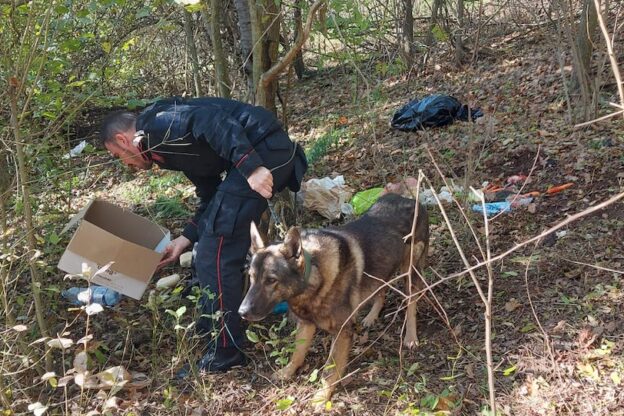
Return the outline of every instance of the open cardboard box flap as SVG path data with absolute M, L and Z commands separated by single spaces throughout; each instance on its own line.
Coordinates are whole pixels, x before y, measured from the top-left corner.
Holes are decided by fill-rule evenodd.
M 146 288 L 162 257 L 162 252 L 170 240 L 170 234 L 168 230 L 136 214 L 100 199 L 94 199 L 73 218 L 63 231 L 67 230 L 82 220 L 59 262 L 58 267 L 68 273 L 77 274 L 82 273 L 82 264 L 86 263 L 94 271 L 112 261 L 112 266 L 104 272 L 91 278 L 91 282 L 108 287 L 135 299 L 140 299 Z

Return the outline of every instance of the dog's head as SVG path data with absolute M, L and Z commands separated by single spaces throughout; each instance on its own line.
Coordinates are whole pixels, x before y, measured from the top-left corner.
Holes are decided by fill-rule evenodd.
M 302 292 L 306 285 L 304 277 L 306 267 L 299 229 L 295 226 L 289 230 L 283 242 L 266 246 L 263 241 L 254 223 L 251 223 L 251 249 L 252 257 L 249 270 L 250 286 L 249 290 L 242 302 L 238 312 L 245 319 L 252 321 L 258 321 L 266 317 L 277 303 L 291 298 Z

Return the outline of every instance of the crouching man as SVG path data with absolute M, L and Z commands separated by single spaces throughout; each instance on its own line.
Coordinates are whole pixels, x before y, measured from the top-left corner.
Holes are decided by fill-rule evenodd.
M 101 138 L 106 149 L 130 168 L 137 170 L 150 169 L 154 163 L 162 168 L 183 172 L 195 186 L 200 203 L 194 216 L 189 222 L 180 236 L 173 240 L 166 249 L 160 267 L 175 261 L 197 241 L 196 270 L 201 286 L 216 295 L 213 300 L 204 295 L 202 315 L 197 322 L 198 333 L 206 334 L 217 333 L 216 339 L 207 336 L 206 352 L 197 365 L 199 370 L 214 372 L 226 371 L 232 367 L 246 364 L 246 359 L 241 349 L 245 339 L 238 310 L 242 299 L 243 281 L 242 271 L 250 243 L 249 229 L 252 221 L 258 222 L 271 196 L 287 187 L 294 192 L 298 191 L 308 164 L 301 146 L 292 142 L 273 114 L 266 109 L 231 100 L 215 98 L 181 99 L 173 98 L 156 102 L 137 115 L 129 112 L 116 112 L 106 117 L 101 126 Z M 189 372 L 188 364 L 178 372 L 178 377 L 185 377 Z

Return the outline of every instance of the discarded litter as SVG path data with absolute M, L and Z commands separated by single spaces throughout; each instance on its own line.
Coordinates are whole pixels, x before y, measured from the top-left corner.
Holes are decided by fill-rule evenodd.
M 529 196 L 520 195 L 514 194 L 514 195 L 507 196 L 506 201 L 510 203 L 512 208 L 520 207 L 523 206 L 527 206 L 533 202 L 533 197 Z
M 360 215 L 367 211 L 377 200 L 381 195 L 384 190 L 384 188 L 377 187 L 379 188 L 373 188 L 358 192 L 354 195 L 350 202 L 353 207 L 354 211 L 356 215 Z
M 121 294 L 109 288 L 94 285 L 89 288 L 85 288 L 73 287 L 61 292 L 62 297 L 64 298 L 74 305 L 85 305 L 91 303 L 97 303 L 106 306 L 114 306 L 121 300 Z
M 176 273 L 162 278 L 157 281 L 156 284 L 156 288 L 162 290 L 168 288 L 174 287 L 180 280 L 180 275 Z
M 179 258 L 180 267 L 187 268 L 191 267 L 193 254 L 190 250 L 189 252 L 182 253 Z
M 114 366 L 94 375 L 87 371 L 81 371 L 74 374 L 73 378 L 75 383 L 79 386 L 85 389 L 100 389 L 104 390 L 128 388 L 137 389 L 147 387 L 152 381 L 143 373 L 127 370 L 122 366 Z
M 391 126 L 403 131 L 413 131 L 431 127 L 437 127 L 450 124 L 455 120 L 469 121 L 470 118 L 473 122 L 479 117 L 483 116 L 482 112 L 479 108 L 469 109 L 467 105 L 463 105 L 455 98 L 447 95 L 435 94 L 423 98 L 422 100 L 414 100 L 405 105 L 394 114 L 391 122 Z
M 69 159 L 70 157 L 74 157 L 79 155 L 86 148 L 87 144 L 86 140 L 83 140 L 66 154 L 63 157 L 63 159 Z
M 443 203 L 453 203 L 453 196 L 457 194 L 459 195 L 464 193 L 464 187 L 456 185 L 452 183 L 447 186 L 442 186 L 439 193 L 435 192 L 429 188 L 418 190 L 418 180 L 412 177 L 409 177 L 399 182 L 393 183 L 388 183 L 381 194 L 390 193 L 396 193 L 408 198 L 415 198 L 418 194 L 419 202 L 427 206 L 434 206 L 438 204 L 437 200 Z
M 350 188 L 345 184 L 344 177 L 341 175 L 334 178 L 325 177 L 321 179 L 311 179 L 303 183 L 299 195 L 303 202 L 303 207 L 309 210 L 315 211 L 329 219 L 339 219 L 341 214 L 348 215 L 353 215 L 354 211 L 352 206 L 348 202 L 353 194 Z
M 557 193 L 558 193 L 571 187 L 575 184 L 573 183 L 567 183 L 565 184 L 551 187 L 547 189 L 546 193 L 547 195 L 551 195 Z
M 492 202 L 483 204 L 475 204 L 471 207 L 474 212 L 482 213 L 485 206 L 485 212 L 488 216 L 497 214 L 503 212 L 507 212 L 511 211 L 511 203 L 507 201 L 502 202 Z

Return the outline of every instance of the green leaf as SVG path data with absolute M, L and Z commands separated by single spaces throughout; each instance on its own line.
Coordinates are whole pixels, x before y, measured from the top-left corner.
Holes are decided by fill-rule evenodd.
M 79 40 L 75 39 L 69 39 L 63 42 L 62 42 L 60 46 L 62 51 L 65 52 L 72 52 L 77 51 L 81 48 L 81 44 Z
M 246 335 L 248 339 L 249 340 L 254 343 L 258 343 L 259 342 L 259 338 L 257 334 L 254 332 L 250 330 L 246 330 Z
M 318 378 L 319 369 L 314 369 L 309 378 L 309 382 L 314 383 Z
M 178 318 L 182 317 L 186 311 L 186 306 L 181 306 L 181 307 L 177 309 L 175 313 Z
M 49 235 L 48 239 L 49 243 L 53 245 L 56 245 L 61 240 L 59 236 L 54 232 L 53 232 Z
M 107 362 L 108 359 L 107 356 L 98 349 L 97 349 L 93 351 L 97 362 L 101 365 L 102 365 Z
M 295 399 L 291 396 L 287 397 L 288 398 L 278 400 L 277 403 L 277 409 L 283 411 L 287 409 L 291 406 Z
M 197 12 L 202 10 L 203 6 L 201 2 L 197 2 L 196 4 L 189 4 L 184 6 L 186 10 L 190 13 L 192 13 Z
M 50 385 L 52 388 L 56 388 L 58 384 L 58 380 L 54 377 L 51 378 L 47 380 Z
M 107 54 L 111 52 L 112 46 L 110 42 L 103 42 L 102 41 L 101 46 L 105 53 L 107 53 Z
M 127 106 L 129 110 L 134 110 L 138 107 L 144 105 L 144 103 L 142 100 L 136 99 L 132 99 L 128 100 Z
M 408 377 L 414 374 L 418 368 L 419 367 L 419 363 L 415 363 L 411 365 L 407 372 L 407 375 Z
M 520 329 L 521 334 L 522 333 L 526 333 L 531 332 L 536 329 L 536 326 L 532 323 L 528 323 Z
M 58 15 L 62 15 L 67 13 L 69 12 L 69 8 L 65 6 L 61 5 L 57 5 L 54 10 Z
M 504 376 L 509 376 L 516 371 L 517 367 L 515 364 L 514 365 L 504 370 L 503 373 Z
M 427 407 L 433 411 L 436 407 L 439 401 L 439 397 L 435 395 L 431 394 L 426 395 L 422 400 L 421 398 L 421 406 L 423 407 Z
M 150 16 L 152 11 L 150 7 L 149 6 L 145 6 L 137 11 L 136 15 L 136 18 L 141 18 L 145 17 Z
M 67 87 L 79 87 L 85 84 L 87 82 L 83 80 L 79 80 L 81 81 L 75 81 L 68 84 L 67 83 Z

